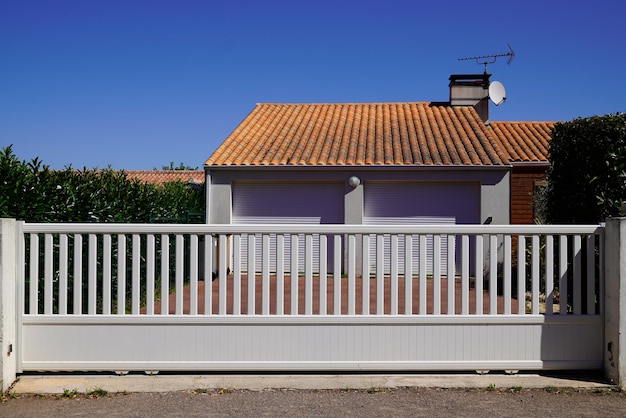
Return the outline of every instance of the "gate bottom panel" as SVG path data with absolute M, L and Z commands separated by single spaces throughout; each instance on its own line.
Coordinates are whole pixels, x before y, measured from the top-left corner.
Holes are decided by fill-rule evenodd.
M 165 320 L 157 317 L 103 317 L 73 318 L 69 317 L 23 318 L 19 356 L 19 371 L 179 371 L 365 370 L 487 370 L 594 369 L 602 367 L 602 322 L 600 316 L 560 316 L 526 315 L 522 316 L 508 316 L 374 317 L 237 317 L 170 317 Z

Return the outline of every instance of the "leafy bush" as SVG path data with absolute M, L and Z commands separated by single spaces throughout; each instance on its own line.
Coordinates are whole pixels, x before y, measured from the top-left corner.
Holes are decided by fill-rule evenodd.
M 204 222 L 204 187 L 190 188 L 185 182 L 172 182 L 161 185 L 149 184 L 129 179 L 124 171 L 109 169 L 87 169 L 77 170 L 69 166 L 60 171 L 51 170 L 38 159 L 29 162 L 21 161 L 13 154 L 11 146 L 0 149 L 0 217 L 10 217 L 31 222 L 156 222 L 166 220 L 170 222 Z
M 548 223 L 563 223 L 567 224 L 596 223 L 602 221 L 607 217 L 619 215 L 621 202 L 626 199 L 626 115 L 622 114 L 610 115 L 596 116 L 585 119 L 581 118 L 565 123 L 557 123 L 553 129 L 549 152 L 550 166 L 548 173 L 548 186 L 546 192 L 546 215 Z

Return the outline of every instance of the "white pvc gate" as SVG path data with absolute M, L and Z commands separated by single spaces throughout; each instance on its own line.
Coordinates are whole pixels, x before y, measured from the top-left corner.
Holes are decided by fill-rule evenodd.
M 603 366 L 603 276 L 600 268 L 603 251 L 602 228 L 598 226 L 566 226 L 266 225 L 130 225 L 108 224 L 18 224 L 23 233 L 19 253 L 25 267 L 18 282 L 19 314 L 17 351 L 19 371 L 144 371 L 379 370 L 490 370 L 593 369 Z M 268 239 L 262 239 L 262 268 L 253 275 L 241 273 L 242 237 L 247 234 L 276 235 L 280 247 L 286 236 L 304 235 L 306 250 L 303 274 L 270 273 Z M 411 246 L 413 238 L 425 235 L 454 236 L 459 243 L 460 269 L 446 275 L 439 272 L 429 275 L 412 269 L 412 252 L 405 251 L 406 264 L 397 264 L 399 235 Z M 390 235 L 391 273 L 359 277 L 358 248 L 367 249 L 370 236 Z M 213 283 L 198 281 L 200 264 L 210 272 L 215 262 L 225 266 L 228 247 L 232 248 L 234 262 L 232 274 L 222 268 Z M 320 235 L 320 273 L 313 274 L 311 235 Z M 329 241 L 334 242 L 334 269 L 324 269 Z M 470 276 L 469 261 L 473 258 L 481 268 Z M 199 254 L 199 236 L 206 239 L 205 254 Z M 474 251 L 469 247 L 470 238 L 477 242 Z M 215 260 L 212 249 L 219 249 Z

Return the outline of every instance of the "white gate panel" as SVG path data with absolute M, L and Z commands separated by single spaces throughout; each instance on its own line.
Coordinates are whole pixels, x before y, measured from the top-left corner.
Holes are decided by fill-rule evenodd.
M 205 317 L 187 318 L 134 318 L 104 317 L 24 319 L 22 364 L 24 371 L 83 370 L 102 371 L 125 370 L 133 371 L 204 370 L 423 370 L 593 369 L 602 367 L 602 324 L 600 315 L 585 317 L 548 317 L 540 315 L 529 315 L 522 317 L 470 317 L 464 316 L 360 318 L 262 317 L 257 319 Z
M 237 224 L 342 224 L 344 220 L 344 187 L 342 183 L 256 183 L 238 182 L 233 184 L 233 212 L 232 223 Z M 260 271 L 262 267 L 262 237 L 257 233 L 255 241 L 255 271 Z M 270 234 L 270 268 L 271 272 L 276 272 L 276 234 Z M 319 235 L 314 235 L 312 243 L 313 259 L 313 268 L 315 272 L 319 272 Z M 303 270 L 306 250 L 304 236 L 299 234 L 298 245 L 298 262 L 299 270 Z M 291 272 L 291 239 L 287 235 L 285 243 L 284 272 Z M 247 238 L 242 240 L 242 271 L 248 271 L 248 242 Z M 329 243 L 327 254 L 328 265 L 332 267 L 333 257 L 333 245 Z

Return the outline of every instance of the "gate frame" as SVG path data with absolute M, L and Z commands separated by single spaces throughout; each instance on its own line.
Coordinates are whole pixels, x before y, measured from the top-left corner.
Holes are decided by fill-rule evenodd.
M 604 276 L 605 280 L 604 295 L 604 339 L 603 344 L 606 348 L 604 359 L 604 375 L 621 388 L 626 381 L 626 218 L 612 218 L 607 220 L 604 238 Z M 21 313 L 17 312 L 20 305 L 16 302 L 21 295 L 17 282 L 19 275 L 18 267 L 23 265 L 23 249 L 20 244 L 22 234 L 21 223 L 11 219 L 0 219 L 0 379 L 3 392 L 9 389 L 16 379 L 19 348 L 15 346 L 19 339 L 17 321 Z

